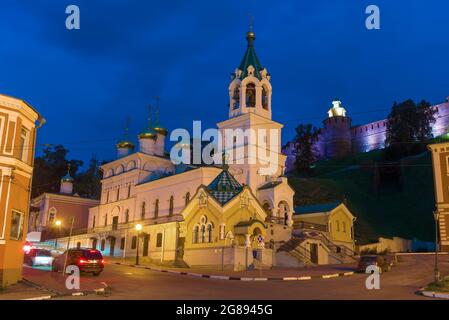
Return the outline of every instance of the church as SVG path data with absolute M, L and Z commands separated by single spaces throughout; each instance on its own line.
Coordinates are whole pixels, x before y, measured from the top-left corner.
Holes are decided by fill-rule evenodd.
M 138 136 L 138 151 L 132 141 L 126 139 L 117 144 L 117 159 L 102 166 L 103 174 L 100 204 L 89 209 L 87 233 L 77 234 L 71 238 L 69 246 L 97 248 L 106 256 L 131 258 L 137 255 L 151 263 L 173 263 L 184 266 L 215 267 L 238 270 L 254 267 L 270 267 L 277 264 L 290 265 L 302 265 L 306 263 L 331 263 L 331 256 L 342 255 L 345 250 L 335 249 L 337 253 L 332 253 L 333 247 L 329 244 L 331 233 L 326 236 L 312 223 L 303 221 L 299 215 L 294 216 L 294 192 L 284 175 L 286 156 L 281 153 L 281 136 L 282 124 L 272 120 L 272 88 L 268 71 L 260 62 L 254 48 L 255 34 L 252 29 L 246 34 L 247 48 L 240 65 L 236 68 L 229 85 L 229 103 L 228 118 L 217 124 L 218 130 L 223 133 L 228 129 L 277 130 L 277 141 L 269 141 L 270 137 L 265 137 L 269 150 L 279 156 L 273 173 L 268 175 L 262 169 L 267 165 L 258 160 L 250 162 L 248 151 L 250 143 L 261 144 L 257 139 L 245 139 L 241 145 L 236 145 L 233 151 L 242 148 L 243 160 L 215 165 L 175 165 L 170 158 L 165 147 L 168 130 L 159 125 L 150 126 Z M 334 215 L 348 220 L 348 231 L 340 243 L 349 250 L 355 249 L 351 225 L 355 219 L 342 204 Z M 316 215 L 325 217 L 323 229 L 329 231 L 332 212 L 315 212 Z M 68 237 L 58 239 L 57 243 L 62 250 L 67 246 Z M 283 250 L 278 258 L 278 249 L 282 246 Z

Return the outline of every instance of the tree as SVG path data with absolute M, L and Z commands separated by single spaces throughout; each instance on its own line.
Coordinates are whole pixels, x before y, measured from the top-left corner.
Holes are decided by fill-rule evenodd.
M 398 159 L 402 157 L 419 153 L 425 151 L 425 146 L 424 142 L 432 137 L 431 124 L 435 122 L 434 115 L 436 111 L 432 108 L 429 103 L 423 100 L 417 106 L 413 100 L 409 99 L 399 104 L 395 102 L 389 115 L 387 121 L 386 149 L 385 150 L 387 157 L 393 159 Z
M 52 193 L 58 193 L 60 189 L 60 179 L 67 174 L 68 165 L 70 164 L 70 173 L 72 177 L 74 177 L 79 168 L 84 164 L 81 160 L 67 160 L 66 157 L 69 151 L 61 145 L 54 146 L 47 146 L 43 151 L 43 155 L 39 157 L 36 157 L 34 167 L 33 174 L 32 197 L 35 197 L 45 192 Z
M 96 159 L 95 155 L 93 155 L 89 163 L 89 166 L 86 171 L 82 172 L 75 177 L 75 189 L 78 194 L 85 197 L 95 198 L 99 198 L 101 191 L 101 182 L 102 174 L 100 168 L 101 163 Z
M 294 140 L 295 152 L 295 167 L 297 172 L 311 174 L 311 166 L 318 158 L 318 151 L 316 147 L 320 130 L 312 126 L 312 124 L 305 124 L 307 125 L 300 124 L 296 129 L 296 135 Z

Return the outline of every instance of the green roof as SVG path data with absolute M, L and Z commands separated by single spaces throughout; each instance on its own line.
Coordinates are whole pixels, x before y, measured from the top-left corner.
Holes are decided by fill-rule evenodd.
M 245 78 L 248 74 L 247 68 L 251 65 L 255 68 L 254 73 L 254 74 L 259 80 L 261 79 L 260 72 L 264 69 L 259 60 L 256 54 L 254 46 L 255 34 L 251 31 L 246 34 L 248 35 L 247 36 L 248 46 L 244 56 L 240 64 L 239 68 L 242 72 L 240 79 L 241 79 Z
M 210 194 L 219 202 L 223 205 L 232 199 L 243 190 L 242 186 L 227 170 L 223 170 L 208 186 L 207 188 Z

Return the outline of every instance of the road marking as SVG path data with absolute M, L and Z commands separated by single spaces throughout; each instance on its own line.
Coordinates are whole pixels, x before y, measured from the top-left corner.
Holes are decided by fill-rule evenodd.
M 354 272 L 346 272 L 342 274 L 345 276 L 349 276 L 354 274 Z
M 339 274 L 338 273 L 336 274 L 322 275 L 322 278 L 325 279 L 337 277 L 339 277 Z
M 296 277 L 284 277 L 283 280 L 288 281 L 294 281 L 299 279 Z
M 41 297 L 37 297 L 22 299 L 23 300 L 43 300 L 50 299 L 53 297 L 51 296 L 39 296 Z
M 313 278 L 310 276 L 302 276 L 304 277 L 299 277 L 298 280 L 310 280 Z

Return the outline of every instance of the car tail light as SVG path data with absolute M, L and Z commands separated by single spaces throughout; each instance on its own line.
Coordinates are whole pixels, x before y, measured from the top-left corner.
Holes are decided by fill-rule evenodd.
M 105 260 L 103 258 L 101 261 L 101 264 L 104 264 L 105 262 Z
M 87 261 L 82 259 L 81 258 L 78 262 L 80 263 L 78 264 L 83 264 L 87 263 Z

